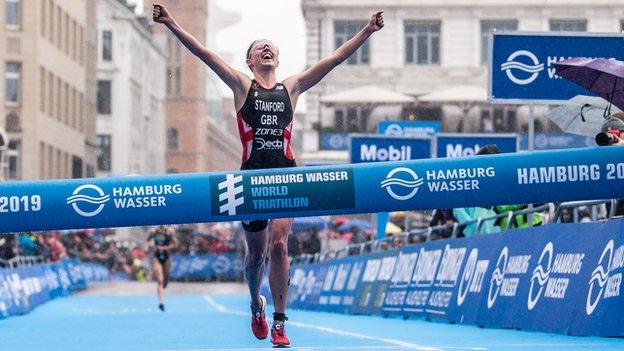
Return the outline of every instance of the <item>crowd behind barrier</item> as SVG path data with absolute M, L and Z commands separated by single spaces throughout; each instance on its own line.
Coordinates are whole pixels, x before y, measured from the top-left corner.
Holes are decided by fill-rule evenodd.
M 368 240 L 356 242 L 345 239 L 345 245 L 335 250 L 331 250 L 301 253 L 293 257 L 293 263 L 311 263 L 360 254 L 386 250 L 409 244 L 422 243 L 442 239 L 465 237 L 464 228 L 469 225 L 474 225 L 476 230 L 472 235 L 492 234 L 492 231 L 485 231 L 484 223 L 490 223 L 491 227 L 497 227 L 494 232 L 505 231 L 516 228 L 522 228 L 549 223 L 572 223 L 587 222 L 620 217 L 624 215 L 624 200 L 603 200 L 578 201 L 556 204 L 550 203 L 537 206 L 526 206 L 514 211 L 510 211 L 472 219 L 461 223 L 451 216 L 440 225 L 431 225 L 440 222 L 435 220 L 437 210 L 430 214 L 424 212 L 412 213 L 413 221 L 405 221 L 403 216 L 394 222 L 403 230 L 395 234 L 388 234 L 381 239 L 373 240 L 372 236 L 367 235 Z M 320 234 L 323 239 L 330 237 L 340 237 L 336 231 L 329 230 Z M 515 219 L 521 217 L 526 218 L 522 226 L 516 226 Z M 536 216 L 540 221 L 533 220 L 531 216 Z
M 150 254 L 147 243 L 143 241 L 114 240 L 110 230 L 85 230 L 0 234 L 0 268 L 12 268 L 39 263 L 55 263 L 68 258 L 74 258 L 86 263 L 100 264 L 110 270 L 112 279 L 119 280 L 149 280 L 151 264 Z M 216 264 L 217 272 L 222 272 L 226 261 L 233 267 L 237 267 L 244 248 L 239 235 L 232 229 L 219 225 L 211 225 L 206 232 L 199 232 L 188 226 L 174 226 L 179 244 L 173 252 L 174 263 L 179 262 L 183 268 L 196 267 L 206 260 L 219 258 Z M 204 280 L 218 279 L 223 280 L 236 279 L 242 275 L 228 269 L 225 275 L 206 274 Z M 192 279 L 196 280 L 202 278 L 196 275 L 190 278 L 181 273 L 179 279 L 184 280 Z M 189 254 L 189 259 L 183 258 Z M 190 264 L 185 262 L 195 262 Z
M 85 289 L 90 281 L 108 281 L 110 277 L 108 269 L 102 265 L 98 264 L 81 262 L 77 259 L 66 259 L 53 263 L 38 263 L 28 260 L 22 262 L 20 266 L 13 268 L 0 268 L 0 319 L 15 315 L 24 314 L 29 312 L 39 305 L 59 296 L 66 296 L 77 290 Z
M 425 242 L 407 245 L 407 235 L 402 236 L 403 244 L 395 245 L 389 240 L 373 241 L 357 255 L 348 255 L 349 249 L 313 258 L 302 256 L 292 263 L 289 308 L 347 313 L 413 317 L 498 328 L 512 328 L 579 335 L 624 336 L 624 302 L 620 290 L 624 265 L 624 220 L 615 214 L 614 201 L 565 203 L 558 206 L 545 205 L 550 213 L 549 222 L 539 226 L 450 240 L 433 240 L 435 235 L 428 235 Z M 610 206 L 604 220 L 591 221 L 592 207 L 606 204 Z M 265 276 L 262 292 L 268 294 L 268 281 Z M 525 214 L 545 209 L 537 208 L 519 211 Z M 574 222 L 574 207 L 582 214 Z

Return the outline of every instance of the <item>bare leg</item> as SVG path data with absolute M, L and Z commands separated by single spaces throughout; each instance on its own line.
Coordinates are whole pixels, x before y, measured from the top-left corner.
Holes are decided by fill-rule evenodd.
M 153 268 L 154 278 L 157 282 L 157 293 L 160 305 L 164 303 L 164 288 L 163 290 L 164 279 L 163 268 L 159 261 L 155 258 L 153 258 L 152 265 Z
M 171 259 L 170 257 L 166 262 L 163 268 L 163 288 L 166 288 L 167 284 L 168 284 L 171 270 L 171 264 L 172 266 Z
M 292 226 L 293 219 L 276 219 L 271 222 L 271 238 L 270 251 L 271 255 L 270 264 L 269 281 L 276 313 L 284 313 L 286 307 L 289 277 L 289 264 L 287 248 L 289 234 Z
M 245 261 L 246 275 L 248 285 L 251 298 L 251 307 L 255 309 L 260 308 L 260 290 L 264 268 L 268 243 L 268 228 L 257 232 L 251 232 L 245 231 L 245 233 L 248 250 Z

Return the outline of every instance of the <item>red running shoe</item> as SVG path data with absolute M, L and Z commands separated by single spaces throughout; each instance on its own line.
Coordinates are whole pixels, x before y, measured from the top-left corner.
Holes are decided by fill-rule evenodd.
M 259 310 L 252 309 L 252 315 L 251 326 L 252 332 L 256 338 L 262 340 L 267 338 L 269 330 L 268 324 L 265 317 L 265 313 L 266 299 L 264 296 L 260 295 L 261 305 Z
M 280 323 L 275 324 L 271 330 L 271 337 L 272 335 L 271 341 L 273 345 L 273 348 L 288 348 L 291 346 L 289 340 L 286 335 L 284 324 Z

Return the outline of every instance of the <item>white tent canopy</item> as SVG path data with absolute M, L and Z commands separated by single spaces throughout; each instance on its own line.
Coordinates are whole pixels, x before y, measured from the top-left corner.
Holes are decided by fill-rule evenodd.
M 321 96 L 320 101 L 327 105 L 338 105 L 361 104 L 384 104 L 388 105 L 395 104 L 406 104 L 415 102 L 414 98 L 408 95 L 380 88 L 376 86 L 368 85 Z
M 443 104 L 478 104 L 487 102 L 487 90 L 479 86 L 461 85 L 423 95 L 418 98 L 418 101 L 423 102 Z

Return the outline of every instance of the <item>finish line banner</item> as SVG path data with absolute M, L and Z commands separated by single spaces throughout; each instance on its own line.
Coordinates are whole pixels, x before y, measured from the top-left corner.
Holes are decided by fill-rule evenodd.
M 611 198 L 624 198 L 624 149 L 617 147 L 595 148 L 477 156 L 473 157 L 276 169 L 113 178 L 0 183 L 0 232 L 112 227 L 226 221 L 339 214 L 388 212 L 393 211 L 542 202 L 554 202 Z
M 311 264 L 300 264 L 291 266 L 291 282 L 288 299 L 288 308 L 359 314 L 390 315 L 431 319 L 496 328 L 512 328 L 577 335 L 624 336 L 624 295 L 621 288 L 624 265 L 624 219 L 601 222 L 570 224 L 556 224 L 460 239 L 444 240 L 405 246 L 399 249 Z M 270 296 L 268 280 L 265 276 L 262 288 L 264 295 Z

